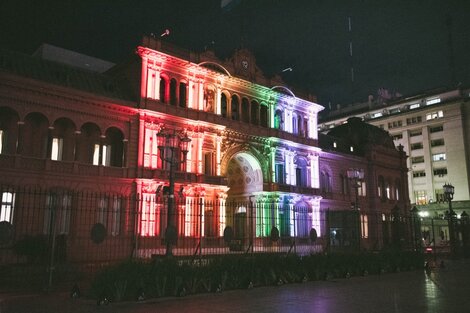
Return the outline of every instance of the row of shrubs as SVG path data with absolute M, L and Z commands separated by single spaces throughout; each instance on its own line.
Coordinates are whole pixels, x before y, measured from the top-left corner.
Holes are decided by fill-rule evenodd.
M 423 254 L 408 252 L 383 252 L 379 253 L 311 255 L 300 257 L 295 255 L 259 254 L 246 256 L 240 255 L 228 255 L 196 260 L 169 258 L 156 259 L 151 262 L 130 261 L 113 266 L 97 274 L 90 289 L 91 296 L 97 299 L 104 298 L 114 301 L 139 300 L 150 298 L 212 292 L 219 292 L 225 290 L 294 283 L 317 280 L 326 280 L 336 278 L 347 278 L 353 276 L 412 270 L 423 267 Z

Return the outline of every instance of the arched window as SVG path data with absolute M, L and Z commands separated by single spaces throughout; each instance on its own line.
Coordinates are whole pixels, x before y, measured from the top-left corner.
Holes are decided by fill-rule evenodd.
M 16 153 L 16 146 L 18 126 L 19 116 L 16 112 L 9 108 L 4 107 L 0 109 L 0 154 L 12 154 Z
M 179 106 L 183 108 L 186 108 L 187 106 L 187 86 L 185 82 L 180 82 L 179 87 Z
M 242 107 L 241 111 L 242 119 L 243 122 L 248 123 L 250 122 L 250 118 L 249 113 L 250 115 L 249 104 L 248 99 L 244 98 L 243 97 L 241 107 Z
M 160 79 L 160 96 L 159 94 L 160 101 L 164 103 L 168 103 L 168 99 L 167 94 L 168 94 L 167 89 L 167 80 L 165 77 L 161 76 Z
M 75 146 L 74 139 L 76 127 L 72 121 L 66 118 L 60 118 L 54 122 L 52 133 L 51 151 L 50 154 L 52 160 L 74 161 L 74 154 Z
M 395 200 L 397 200 L 397 201 L 401 199 L 401 184 L 399 179 L 396 179 L 395 182 Z
M 260 112 L 260 125 L 263 127 L 268 127 L 268 109 L 266 105 L 261 105 Z
M 296 164 L 296 186 L 302 187 L 306 187 L 308 186 L 307 181 L 307 171 L 308 173 L 307 166 L 307 161 L 303 158 L 298 158 Z
M 48 151 L 48 131 L 49 123 L 47 119 L 43 114 L 37 113 L 30 113 L 25 119 L 23 141 L 23 154 L 29 156 L 40 158 L 46 158 Z
M 294 134 L 298 134 L 298 118 L 297 114 L 294 113 L 292 116 L 292 133 Z
M 227 116 L 227 96 L 223 93 L 221 93 L 221 113 L 222 117 L 226 118 Z
M 331 192 L 331 181 L 329 173 L 326 171 L 322 171 L 320 175 L 320 183 L 322 192 Z
M 170 80 L 170 103 L 171 105 L 176 106 L 177 104 L 177 82 L 174 78 Z
M 274 120 L 274 127 L 275 129 L 279 129 L 283 130 L 283 117 L 282 112 L 281 110 L 277 110 L 275 111 Z
M 378 197 L 384 200 L 386 195 L 385 192 L 385 181 L 383 176 L 379 176 L 378 179 L 378 186 L 377 193 Z
M 256 101 L 252 101 L 251 104 L 251 123 L 255 125 L 259 125 L 259 105 Z
M 232 120 L 239 120 L 239 98 L 235 95 L 233 95 L 231 99 L 231 116 Z
M 123 141 L 124 137 L 122 133 L 119 129 L 115 128 L 109 128 L 105 134 L 106 137 L 103 144 L 102 160 L 101 164 L 107 166 L 121 167 L 123 163 Z

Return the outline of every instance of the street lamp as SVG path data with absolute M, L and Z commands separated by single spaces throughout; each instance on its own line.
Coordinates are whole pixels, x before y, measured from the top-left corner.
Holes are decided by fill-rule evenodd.
M 359 250 L 360 248 L 361 232 L 361 221 L 359 212 L 358 199 L 358 190 L 361 185 L 361 183 L 364 178 L 364 173 L 363 169 L 360 169 L 352 168 L 347 170 L 347 176 L 354 184 L 353 186 L 355 190 L 355 194 L 354 211 L 356 215 L 357 213 L 357 243 Z
M 162 128 L 157 135 L 157 142 L 160 153 L 161 160 L 169 164 L 169 179 L 167 211 L 167 227 L 165 232 L 166 250 L 166 256 L 172 256 L 172 244 L 176 244 L 177 232 L 175 225 L 174 210 L 174 176 L 175 166 L 184 163 L 186 160 L 186 156 L 189 150 L 189 144 L 192 140 L 187 136 L 186 132 L 180 134 L 175 131 L 171 132 L 167 132 Z M 178 158 L 178 153 L 182 153 L 182 159 Z
M 453 211 L 452 206 L 452 202 L 454 194 L 454 186 L 448 183 L 447 183 L 442 187 L 444 188 L 444 192 L 445 200 L 448 201 L 449 209 L 447 213 L 446 211 L 446 217 L 448 218 L 449 228 L 449 234 L 451 253 L 454 257 L 456 251 L 455 250 L 456 241 L 455 232 L 455 224 L 456 213 Z

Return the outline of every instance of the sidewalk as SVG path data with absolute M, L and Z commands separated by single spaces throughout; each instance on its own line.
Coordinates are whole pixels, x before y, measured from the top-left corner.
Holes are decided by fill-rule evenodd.
M 113 313 L 184 312 L 198 313 L 203 312 L 258 312 L 340 312 L 357 313 L 377 312 L 384 313 L 411 312 L 460 313 L 469 311 L 470 305 L 469 289 L 470 273 L 470 260 L 465 261 L 445 261 L 445 268 L 433 268 L 429 274 L 425 274 L 424 270 L 336 280 L 330 281 L 318 281 L 281 286 L 229 291 L 218 294 L 205 294 L 176 298 L 153 299 L 141 302 L 112 303 L 105 306 L 98 306 L 95 300 L 79 299 L 72 299 L 68 293 L 28 295 L 0 294 L 0 313 L 54 313 L 115 312 Z

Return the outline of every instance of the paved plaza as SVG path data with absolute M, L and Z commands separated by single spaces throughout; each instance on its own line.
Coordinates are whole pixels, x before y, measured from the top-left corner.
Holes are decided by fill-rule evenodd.
M 45 312 L 82 313 L 86 312 L 121 313 L 185 312 L 189 313 L 218 312 L 255 312 L 260 313 L 287 312 L 376 313 L 419 313 L 423 312 L 442 313 L 459 313 L 470 312 L 470 261 L 445 261 L 445 268 L 434 268 L 428 275 L 423 270 L 390 274 L 325 281 L 319 281 L 297 284 L 230 291 L 214 294 L 206 294 L 175 298 L 156 299 L 137 303 L 112 303 L 106 306 L 97 306 L 95 301 L 80 299 L 71 299 L 65 294 L 35 295 L 0 295 L 0 313 L 34 313 Z

